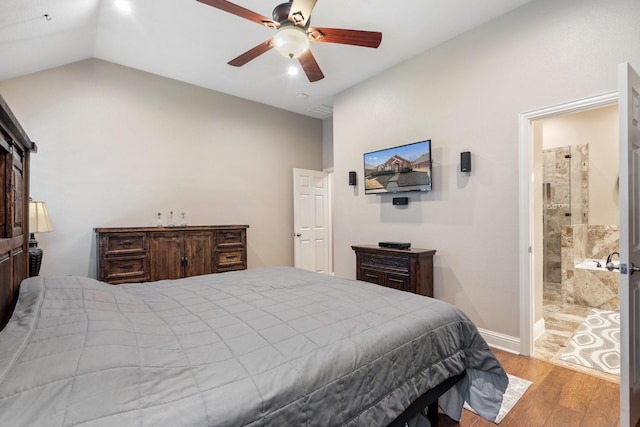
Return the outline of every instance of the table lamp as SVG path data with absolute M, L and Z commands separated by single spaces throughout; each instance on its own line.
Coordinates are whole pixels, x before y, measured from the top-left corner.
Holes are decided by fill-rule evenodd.
M 49 217 L 44 201 L 35 201 L 29 200 L 29 230 L 30 234 L 29 245 L 29 277 L 38 276 L 40 270 L 43 254 L 43 250 L 38 247 L 38 243 L 35 237 L 34 233 L 50 232 L 54 230 Z

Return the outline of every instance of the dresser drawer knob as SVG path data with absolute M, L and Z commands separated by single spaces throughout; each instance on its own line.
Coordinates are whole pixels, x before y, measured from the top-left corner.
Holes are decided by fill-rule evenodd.
M 131 241 L 120 241 L 119 244 L 121 246 L 130 246 L 134 243 Z
M 125 269 L 129 269 L 133 268 L 133 265 L 131 264 L 123 264 L 118 267 L 123 270 Z

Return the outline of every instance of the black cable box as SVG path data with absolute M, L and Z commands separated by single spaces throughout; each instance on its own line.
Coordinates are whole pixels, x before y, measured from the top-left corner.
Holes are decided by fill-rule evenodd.
M 379 242 L 379 247 L 385 248 L 400 249 L 409 249 L 411 246 L 411 244 L 407 242 Z

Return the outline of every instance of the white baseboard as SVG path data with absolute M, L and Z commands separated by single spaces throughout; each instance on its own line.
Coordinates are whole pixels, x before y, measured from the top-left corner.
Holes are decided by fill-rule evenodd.
M 545 319 L 541 317 L 534 325 L 533 336 L 533 340 L 534 342 L 543 335 L 546 329 Z
M 478 330 L 487 343 L 492 347 L 512 353 L 516 354 L 520 354 L 520 339 L 517 337 L 510 336 L 492 331 L 487 330 L 478 328 Z

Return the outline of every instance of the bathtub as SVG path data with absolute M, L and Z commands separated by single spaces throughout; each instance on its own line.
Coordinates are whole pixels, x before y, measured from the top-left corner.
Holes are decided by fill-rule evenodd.
M 574 266 L 577 269 L 583 269 L 601 271 L 610 271 L 605 268 L 606 264 L 606 260 L 588 259 Z M 619 266 L 619 261 L 612 261 L 614 266 Z M 620 270 L 615 269 L 613 271 L 617 272 Z

